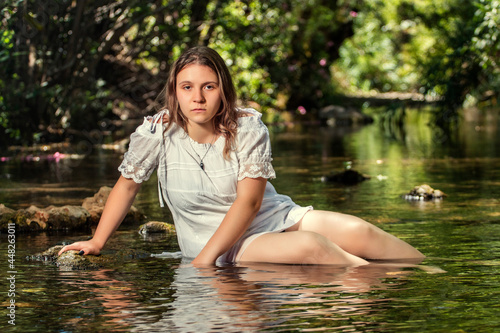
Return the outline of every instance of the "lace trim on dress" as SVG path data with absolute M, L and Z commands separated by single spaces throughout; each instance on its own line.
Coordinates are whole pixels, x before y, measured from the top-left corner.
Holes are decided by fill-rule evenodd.
M 118 169 L 121 173 L 123 177 L 133 179 L 137 183 L 141 183 L 149 179 L 154 169 L 143 166 L 145 165 L 150 165 L 153 163 L 144 163 L 144 161 L 138 163 L 134 162 L 134 159 L 130 155 L 128 151 L 124 156 L 123 160 Z
M 272 179 L 276 178 L 275 172 L 270 162 L 263 162 L 259 163 L 247 164 L 241 166 L 238 177 L 238 181 L 239 181 L 245 178 L 260 178 L 260 177 L 268 179 Z

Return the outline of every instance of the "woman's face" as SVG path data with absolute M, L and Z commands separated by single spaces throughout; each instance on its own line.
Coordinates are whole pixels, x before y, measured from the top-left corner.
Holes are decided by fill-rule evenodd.
M 218 77 L 216 73 L 207 66 L 196 64 L 192 64 L 185 67 L 177 74 L 176 83 L 176 96 L 180 106 L 181 111 L 187 120 L 187 124 L 188 130 L 198 127 L 203 127 L 212 129 L 213 125 L 211 121 L 219 109 L 221 102 L 221 94 Z

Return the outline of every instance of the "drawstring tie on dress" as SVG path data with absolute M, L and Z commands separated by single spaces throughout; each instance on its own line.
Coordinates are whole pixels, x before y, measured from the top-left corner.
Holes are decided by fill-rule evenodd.
M 153 134 L 159 135 L 161 140 L 161 153 L 164 158 L 165 154 L 165 145 L 163 135 L 163 119 L 164 115 L 169 115 L 168 110 L 164 109 L 154 115 L 154 116 L 146 118 L 151 121 L 150 131 L 152 135 Z M 164 207 L 165 201 L 163 197 L 162 190 L 161 177 L 158 177 L 158 191 L 160 207 Z M 162 159 L 160 156 L 160 162 L 158 166 L 158 174 L 160 174 L 160 170 L 164 167 L 161 163 Z M 157 132 L 157 127 L 158 123 L 161 129 Z

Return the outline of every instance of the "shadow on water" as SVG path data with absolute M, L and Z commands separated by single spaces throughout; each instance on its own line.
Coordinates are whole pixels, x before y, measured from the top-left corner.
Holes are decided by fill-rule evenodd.
M 136 225 L 123 225 L 108 244 L 106 252 L 126 248 L 142 250 L 158 255 L 148 258 L 136 259 L 93 271 L 64 271 L 48 263 L 28 261 L 24 258 L 65 240 L 78 240 L 89 236 L 87 232 L 16 234 L 16 327 L 7 324 L 9 299 L 2 299 L 1 327 L 14 332 L 114 332 L 123 331 L 146 332 L 348 331 L 417 332 L 492 332 L 500 328 L 498 313 L 500 250 L 500 163 L 498 113 L 467 114 L 459 132 L 452 138 L 445 138 L 425 125 L 425 115 L 409 114 L 410 121 L 398 136 L 388 135 L 377 124 L 342 132 L 337 128 L 296 128 L 272 133 L 274 164 L 278 177 L 272 181 L 277 190 L 292 197 L 297 203 L 360 216 L 414 245 L 428 256 L 420 265 L 380 262 L 354 268 L 330 266 L 276 265 L 253 264 L 196 269 L 177 257 L 160 255 L 179 251 L 175 237 L 145 238 L 138 234 Z M 0 201 L 13 208 L 27 207 L 31 204 L 45 205 L 80 204 L 83 198 L 94 194 L 102 185 L 112 186 L 118 174 L 116 170 L 123 153 L 95 149 L 86 158 L 79 160 L 63 159 L 59 161 L 24 161 L 13 159 L 0 165 Z M 135 204 L 153 220 L 172 221 L 169 213 L 158 208 L 155 176 L 143 186 Z M 372 178 L 353 187 L 320 182 L 321 175 L 342 170 L 348 160 L 355 169 Z M 400 196 L 423 182 L 448 194 L 445 200 L 409 202 Z M 8 253 L 8 239 L 3 233 L 0 237 L 0 252 Z M 2 292 L 9 289 L 9 282 L 2 278 L 0 286 Z M 6 259 L 0 263 L 1 272 L 10 271 Z

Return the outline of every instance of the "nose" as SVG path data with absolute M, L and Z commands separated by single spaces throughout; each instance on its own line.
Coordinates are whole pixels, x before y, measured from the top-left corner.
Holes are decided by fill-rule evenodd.
M 201 103 L 205 102 L 205 100 L 202 89 L 196 89 L 193 97 L 193 101 L 197 103 Z

